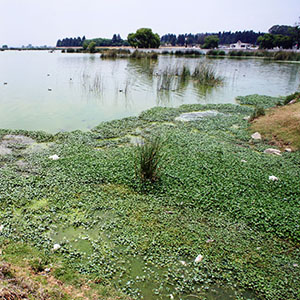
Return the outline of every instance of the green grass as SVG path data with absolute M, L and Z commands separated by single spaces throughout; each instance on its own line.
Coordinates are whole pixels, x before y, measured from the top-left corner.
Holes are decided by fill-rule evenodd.
M 249 142 L 251 134 L 248 122 L 242 119 L 251 114 L 255 108 L 245 105 L 206 105 L 194 104 L 171 108 L 156 108 L 143 112 L 140 116 L 100 124 L 91 132 L 85 133 L 78 131 L 50 136 L 39 133 L 22 132 L 39 140 L 50 140 L 55 143 L 49 148 L 37 154 L 27 154 L 17 147 L 12 155 L 0 158 L 1 169 L 0 184 L 0 224 L 4 226 L 0 236 L 1 248 L 10 247 L 3 259 L 22 263 L 24 254 L 27 259 L 39 258 L 42 252 L 58 267 L 53 274 L 63 280 L 69 281 L 72 272 L 90 280 L 94 288 L 111 297 L 116 294 L 115 287 L 125 300 L 127 294 L 136 299 L 169 299 L 171 293 L 175 297 L 185 299 L 190 293 L 201 299 L 209 298 L 272 299 L 299 299 L 300 258 L 299 245 L 300 240 L 299 221 L 299 174 L 300 156 L 298 152 L 274 156 L 262 153 L 270 146 L 263 141 L 256 143 Z M 135 146 L 129 143 L 128 135 L 147 139 L 153 136 L 159 136 L 166 141 L 161 153 L 164 158 L 160 162 L 160 180 L 144 188 L 143 183 L 135 175 Z M 224 114 L 192 122 L 174 121 L 182 112 L 216 110 Z M 265 96 L 250 96 L 244 103 L 270 105 Z M 83 239 L 92 249 L 92 254 L 75 246 Z M 21 158 L 29 164 L 25 171 L 17 167 L 16 161 Z M 59 240 L 61 247 L 58 251 L 53 251 L 53 245 Z M 48 158 L 52 154 L 58 154 L 61 159 L 54 161 Z M 204 260 L 198 264 L 193 261 L 200 253 Z M 271 174 L 280 179 L 275 183 L 268 179 Z M 15 247 L 16 243 L 26 245 L 23 249 Z M 31 254 L 28 249 L 38 249 Z M 179 260 L 186 261 L 186 268 Z M 0 131 L 1 137 L 8 131 Z

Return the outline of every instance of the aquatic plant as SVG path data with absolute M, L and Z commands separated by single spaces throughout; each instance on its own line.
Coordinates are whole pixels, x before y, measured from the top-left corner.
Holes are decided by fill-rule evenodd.
M 216 70 L 211 66 L 207 64 L 203 63 L 199 63 L 195 68 L 191 76 L 191 77 L 197 84 L 207 86 L 213 86 L 221 84 L 223 82 L 223 78 L 217 74 Z
M 146 140 L 141 144 L 137 146 L 137 155 L 135 164 L 136 176 L 139 177 L 142 182 L 154 182 L 158 179 L 159 173 L 158 175 L 159 165 L 162 155 L 161 150 L 162 152 L 163 143 L 161 137 L 157 136 L 158 137 L 152 137 Z
M 252 95 L 242 96 L 238 96 L 236 99 L 240 104 L 245 105 L 258 106 L 262 107 L 266 109 L 267 108 L 273 107 L 277 105 L 279 104 L 277 103 L 283 103 L 284 99 L 280 97 L 274 97 L 263 95 L 254 94 Z
M 130 55 L 130 50 L 126 49 L 107 49 L 100 52 L 102 52 L 102 53 L 100 57 L 103 59 L 109 59 L 124 58 L 128 58 Z
M 149 52 L 136 50 L 135 51 L 131 53 L 130 58 L 137 59 L 157 59 L 158 57 L 158 53 L 156 52 L 152 52 L 154 51 Z

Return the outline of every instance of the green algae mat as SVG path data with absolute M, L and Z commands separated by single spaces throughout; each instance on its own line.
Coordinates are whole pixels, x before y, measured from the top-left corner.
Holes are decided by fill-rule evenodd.
M 1 260 L 17 263 L 38 259 L 39 265 L 36 272 L 46 269 L 57 279 L 79 286 L 82 278 L 90 283 L 90 288 L 102 292 L 100 299 L 214 299 L 300 299 L 300 230 L 299 226 L 300 214 L 299 206 L 300 192 L 299 178 L 300 172 L 300 152 L 284 153 L 277 155 L 265 154 L 264 150 L 271 147 L 263 140 L 253 140 L 248 130 L 249 124 L 244 118 L 252 113 L 253 106 L 225 105 L 184 105 L 177 108 L 156 108 L 143 112 L 140 116 L 100 124 L 90 132 L 85 133 L 78 131 L 53 135 L 37 132 L 1 130 L 0 154 L 0 240 L 2 252 Z M 153 183 L 142 183 L 136 175 L 136 141 L 141 141 L 157 135 L 164 141 L 159 169 L 159 179 Z M 214 111 L 195 118 L 200 111 Z M 188 120 L 188 112 L 192 112 L 193 120 Z M 255 94 L 255 103 L 259 102 L 259 96 Z M 269 176 L 275 176 L 278 180 L 270 180 Z M 178 118 L 184 112 L 185 120 Z

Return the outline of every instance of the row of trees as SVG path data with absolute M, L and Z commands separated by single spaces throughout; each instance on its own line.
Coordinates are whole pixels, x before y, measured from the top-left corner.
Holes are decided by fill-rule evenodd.
M 230 44 L 235 43 L 240 40 L 247 43 L 255 44 L 259 36 L 263 35 L 263 33 L 256 33 L 252 31 L 246 31 L 240 32 L 242 31 L 230 32 L 232 31 L 226 32 L 212 33 L 184 34 L 180 34 L 177 36 L 174 34 L 166 34 L 161 37 L 161 43 L 165 45 L 169 44 L 173 46 L 185 46 L 204 45 L 206 37 L 211 36 L 216 36 L 218 39 L 220 44 Z
M 84 35 L 81 39 L 80 37 L 74 38 L 65 38 L 61 40 L 59 39 L 57 42 L 56 47 L 82 47 L 86 39 Z
M 147 28 L 142 28 L 133 33 L 128 34 L 127 40 L 123 40 L 119 34 L 114 34 L 112 39 L 99 38 L 88 40 L 87 41 L 84 35 L 83 38 L 66 38 L 57 41 L 57 47 L 82 47 L 86 50 L 92 42 L 94 47 L 99 46 L 131 46 L 137 48 L 157 48 L 161 45 L 159 44 L 177 46 L 188 46 L 201 45 L 202 48 L 217 48 L 219 44 L 230 44 L 235 43 L 240 40 L 245 43 L 254 44 L 258 44 L 260 48 L 269 49 L 276 47 L 287 49 L 291 48 L 295 45 L 297 45 L 299 49 L 300 39 L 300 22 L 293 27 L 284 25 L 276 25 L 270 28 L 268 33 L 265 34 L 260 32 L 256 33 L 253 31 L 220 32 L 216 34 L 207 33 L 189 34 L 180 34 L 177 36 L 174 34 L 168 34 L 164 35 L 160 38 L 157 33 L 153 33 L 151 29 Z
M 121 34 L 114 34 L 112 38 L 112 39 L 99 38 L 87 40 L 84 35 L 81 39 L 80 37 L 74 38 L 66 38 L 57 41 L 56 47 L 82 47 L 87 48 L 88 46 L 91 42 L 95 42 L 96 46 L 129 46 L 128 42 L 127 41 L 122 39 L 120 35 Z

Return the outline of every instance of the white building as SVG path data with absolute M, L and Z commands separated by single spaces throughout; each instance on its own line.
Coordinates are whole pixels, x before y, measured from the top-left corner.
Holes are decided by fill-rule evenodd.
M 243 43 L 239 40 L 238 42 L 234 44 L 230 44 L 230 49 L 240 49 L 238 50 L 245 49 L 250 49 L 252 48 L 253 50 L 253 45 L 248 43 Z

